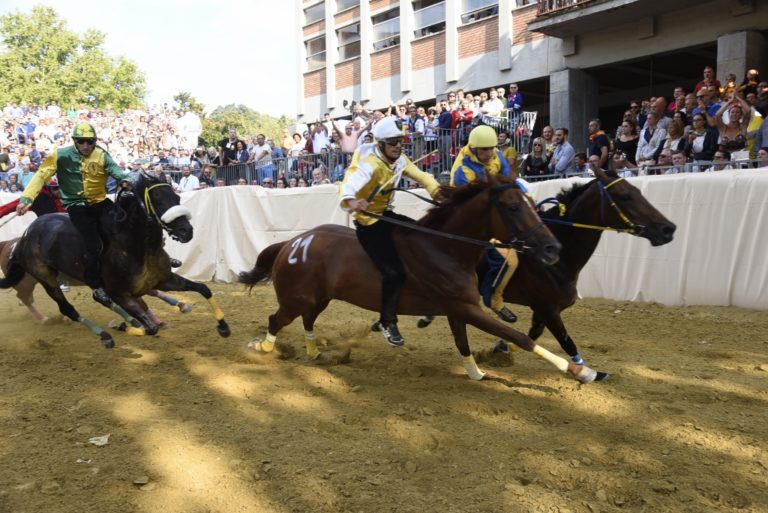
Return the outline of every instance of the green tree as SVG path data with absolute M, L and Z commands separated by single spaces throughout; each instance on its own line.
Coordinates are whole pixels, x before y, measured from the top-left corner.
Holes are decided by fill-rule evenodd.
M 240 138 L 252 137 L 260 133 L 265 134 L 267 138 L 272 138 L 278 146 L 282 133 L 282 129 L 292 125 L 294 121 L 284 116 L 278 118 L 257 112 L 243 105 L 230 104 L 216 109 L 203 120 L 203 130 L 201 137 L 208 146 L 213 145 L 226 136 L 229 128 L 235 128 Z
M 55 10 L 49 7 L 35 6 L 30 13 L 13 12 L 0 17 L 0 103 L 25 101 L 43 105 L 53 99 L 64 107 L 86 105 L 95 108 L 112 108 L 119 110 L 142 105 L 146 91 L 144 75 L 135 64 L 121 56 L 116 58 L 109 56 L 103 49 L 105 34 L 96 30 L 88 30 L 81 36 L 69 30 Z
M 191 111 L 203 117 L 205 108 L 204 104 L 198 102 L 190 93 L 182 91 L 176 94 L 173 98 L 179 111 Z

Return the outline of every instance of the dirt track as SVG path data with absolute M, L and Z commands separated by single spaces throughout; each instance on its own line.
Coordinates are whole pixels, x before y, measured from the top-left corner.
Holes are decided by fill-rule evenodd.
M 352 348 L 349 364 L 320 367 L 303 359 L 302 327 L 295 321 L 280 337 L 281 355 L 256 356 L 244 348 L 253 335 L 263 335 L 267 315 L 276 307 L 271 287 L 257 287 L 250 298 L 238 285 L 213 285 L 234 333 L 230 339 L 220 339 L 205 301 L 195 297 L 195 312 L 185 316 L 157 302 L 151 303 L 173 326 L 156 337 L 135 338 L 116 334 L 117 349 L 102 350 L 97 339 L 79 324 L 35 324 L 10 292 L 1 292 L 0 397 L 0 512 L 198 513 L 271 512 L 615 512 L 767 512 L 768 504 L 768 313 L 726 308 L 679 308 L 585 300 L 564 317 L 585 358 L 596 368 L 614 374 L 608 383 L 581 386 L 529 353 L 515 353 L 513 367 L 482 365 L 508 382 L 470 382 L 463 372 L 444 319 L 427 331 L 416 330 L 413 317 L 401 320 L 408 346 L 395 350 L 366 330 L 376 315 L 336 302 L 318 320 L 317 332 L 334 352 Z M 86 298 L 84 290 L 69 293 L 84 314 L 105 325 L 113 315 Z M 493 339 L 474 331 L 470 335 L 474 350 L 488 349 Z M 38 303 L 45 314 L 54 315 L 56 307 L 38 290 Z M 97 448 L 88 439 L 110 433 L 108 446 Z M 548 332 L 541 343 L 563 355 Z M 528 314 L 518 307 L 519 326 L 527 328 Z

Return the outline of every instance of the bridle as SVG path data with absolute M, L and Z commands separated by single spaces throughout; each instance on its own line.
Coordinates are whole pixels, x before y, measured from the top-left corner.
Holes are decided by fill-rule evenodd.
M 635 223 L 622 211 L 608 190 L 609 188 L 626 179 L 622 177 L 611 181 L 608 185 L 603 185 L 602 180 L 596 179 L 601 201 L 600 206 L 600 213 L 602 226 L 579 223 L 557 219 L 544 218 L 543 223 L 562 225 L 572 227 L 632 234 L 638 236 L 643 234 L 646 227 Z M 627 228 L 617 228 L 605 226 L 605 205 L 606 201 L 610 205 Z M 566 206 L 554 198 L 548 198 L 538 203 L 537 207 L 547 204 L 556 204 L 559 209 L 559 216 L 564 216 L 566 212 Z
M 516 183 L 497 185 L 492 187 L 490 193 L 490 200 L 499 213 L 506 229 L 509 234 L 515 233 L 516 231 L 512 218 L 507 209 L 500 202 L 499 197 L 504 191 L 511 189 L 521 190 Z M 519 239 L 524 245 L 524 247 L 530 247 L 525 244 L 528 239 L 545 225 L 541 219 L 538 223 L 523 234 L 515 238 L 515 240 Z M 532 208 L 531 209 L 538 218 L 538 216 Z
M 171 233 L 173 229 L 168 224 L 182 216 L 188 217 L 187 219 L 191 218 L 191 213 L 187 208 L 180 205 L 176 205 L 170 208 L 161 216 L 160 216 L 151 199 L 150 192 L 159 187 L 170 187 L 169 183 L 159 183 L 145 187 L 143 197 L 145 210 L 150 217 L 155 219 L 162 228 Z

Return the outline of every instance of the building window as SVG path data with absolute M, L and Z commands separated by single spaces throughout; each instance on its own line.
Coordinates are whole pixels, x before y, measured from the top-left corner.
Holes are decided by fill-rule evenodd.
M 360 55 L 360 23 L 353 23 L 355 24 L 348 25 L 337 30 L 339 60 L 345 60 L 361 56 Z
M 395 46 L 400 44 L 400 36 L 399 9 L 397 8 L 372 17 L 373 29 L 374 50 L 379 50 Z
M 414 13 L 414 27 L 415 25 L 414 36 L 417 38 L 431 35 L 445 30 L 445 1 L 435 0 L 421 0 L 413 3 Z
M 354 6 L 359 5 L 359 1 L 357 0 L 337 0 L 337 11 L 341 11 L 350 8 Z
M 308 25 L 320 20 L 324 19 L 325 15 L 325 3 L 324 1 L 304 9 L 305 19 L 305 25 Z
M 461 18 L 462 24 L 466 24 L 486 18 L 498 15 L 498 2 L 495 0 L 462 0 L 462 13 Z
M 325 67 L 326 63 L 326 52 L 325 35 L 305 41 L 306 52 L 307 56 L 306 60 L 307 64 L 307 70 L 311 71 Z

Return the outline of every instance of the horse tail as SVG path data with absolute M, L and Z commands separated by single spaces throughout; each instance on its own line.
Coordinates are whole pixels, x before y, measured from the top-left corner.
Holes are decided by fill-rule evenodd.
M 26 272 L 24 269 L 15 257 L 11 257 L 8 265 L 8 269 L 5 274 L 5 278 L 0 279 L 0 289 L 6 289 L 14 287 L 22 280 Z
M 255 267 L 250 271 L 240 273 L 238 279 L 239 282 L 252 288 L 258 283 L 266 280 L 271 277 L 273 264 L 278 254 L 288 241 L 273 244 L 264 249 L 258 256 Z

